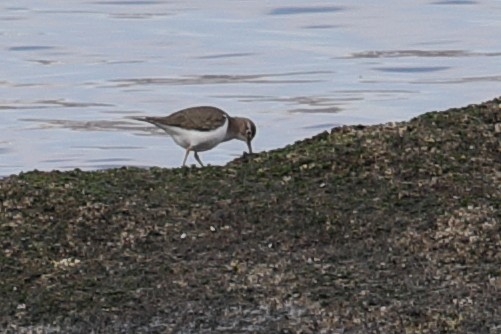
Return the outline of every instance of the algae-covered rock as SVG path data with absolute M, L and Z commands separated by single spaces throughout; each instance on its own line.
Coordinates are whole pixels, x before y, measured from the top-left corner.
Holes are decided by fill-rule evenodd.
M 0 330 L 8 333 L 53 332 L 207 333 L 211 332 L 394 333 L 500 333 L 501 325 L 501 99 L 481 104 L 422 115 L 407 122 L 368 126 L 343 126 L 277 150 L 243 157 L 221 167 L 164 169 L 124 168 L 90 172 L 31 172 L 0 179 Z

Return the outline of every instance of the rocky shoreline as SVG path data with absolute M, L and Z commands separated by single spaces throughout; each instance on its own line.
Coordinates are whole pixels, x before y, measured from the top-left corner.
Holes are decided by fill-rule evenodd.
M 484 103 L 440 112 L 431 112 L 405 122 L 371 126 L 343 126 L 280 149 L 242 157 L 223 167 L 163 169 L 126 168 L 89 172 L 31 172 L 0 179 L 0 331 L 7 333 L 172 333 L 501 333 L 501 98 Z

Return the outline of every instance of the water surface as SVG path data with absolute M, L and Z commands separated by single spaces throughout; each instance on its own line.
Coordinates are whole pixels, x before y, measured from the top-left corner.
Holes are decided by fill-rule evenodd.
M 501 1 L 415 1 L 411 3 L 393 0 L 376 4 L 372 1 L 283 1 L 264 2 L 260 1 L 92 1 L 78 0 L 63 2 L 51 0 L 41 3 L 25 0 L 8 0 L 0 3 L 0 117 L 2 128 L 0 135 L 0 176 L 31 170 L 99 169 L 125 165 L 174 167 L 180 165 L 184 153 L 171 139 L 148 125 L 132 121 L 129 116 L 162 115 L 193 105 L 216 105 L 233 114 L 252 118 L 258 125 L 258 134 L 254 144 L 255 151 L 274 149 L 341 124 L 368 124 L 409 119 L 424 112 L 475 103 L 501 95 L 501 44 L 498 39 L 501 28 Z M 201 155 L 206 164 L 223 164 L 241 154 L 245 147 L 245 143 L 233 141 Z

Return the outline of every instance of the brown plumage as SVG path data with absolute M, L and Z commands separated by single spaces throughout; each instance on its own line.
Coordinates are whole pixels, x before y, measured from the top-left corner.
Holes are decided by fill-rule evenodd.
M 209 106 L 200 106 L 198 107 L 194 107 L 188 108 L 175 112 L 170 115 L 163 117 L 147 117 L 142 120 L 144 120 L 154 124 L 179 127 L 180 128 L 197 130 L 202 131 L 209 131 L 214 129 L 223 125 L 228 116 L 224 111 L 218 108 Z

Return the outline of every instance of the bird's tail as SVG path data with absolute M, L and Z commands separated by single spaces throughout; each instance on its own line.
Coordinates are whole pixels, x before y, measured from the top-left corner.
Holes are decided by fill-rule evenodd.
M 128 118 L 139 121 L 146 122 L 153 124 L 154 124 L 152 120 L 151 121 L 150 117 L 133 116 L 132 116 Z

